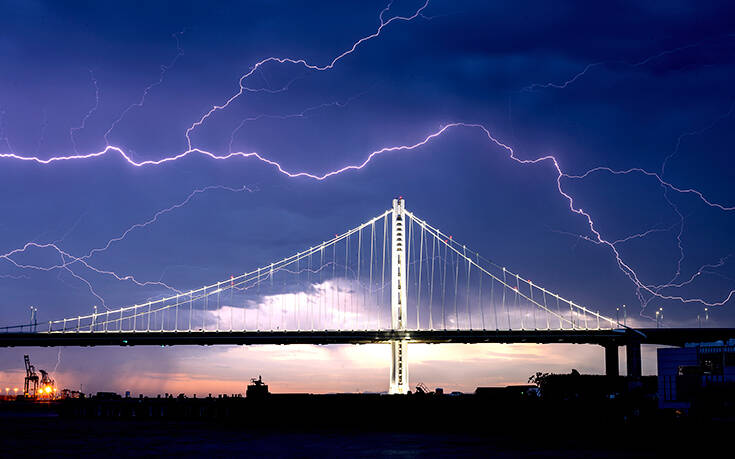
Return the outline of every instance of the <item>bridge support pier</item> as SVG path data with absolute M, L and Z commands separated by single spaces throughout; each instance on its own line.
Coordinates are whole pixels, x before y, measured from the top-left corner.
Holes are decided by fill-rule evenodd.
M 394 394 L 406 394 L 408 391 L 408 367 L 406 363 L 407 355 L 407 341 L 391 341 L 391 350 L 392 354 L 389 393 Z
M 627 377 L 640 378 L 642 374 L 641 363 L 641 346 L 640 342 L 633 342 L 633 341 L 626 344 L 626 355 Z
M 606 376 L 612 376 L 616 377 L 619 376 L 619 363 L 618 344 L 604 344 L 605 356 L 605 372 Z

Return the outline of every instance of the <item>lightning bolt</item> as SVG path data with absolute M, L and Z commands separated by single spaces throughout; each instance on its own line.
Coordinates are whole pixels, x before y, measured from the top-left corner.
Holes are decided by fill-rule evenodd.
M 137 285 L 142 287 L 151 286 L 160 286 L 179 293 L 179 291 L 161 282 L 149 281 L 144 282 L 138 281 L 133 275 L 119 275 L 112 271 L 94 267 L 82 258 L 74 256 L 53 243 L 44 243 L 28 242 L 22 246 L 0 255 L 0 259 L 4 259 L 20 269 L 30 269 L 42 271 L 51 271 L 57 269 L 65 269 L 72 264 L 79 263 L 88 269 L 98 274 L 111 276 L 120 281 L 130 281 Z M 45 267 L 18 262 L 13 257 L 25 252 L 32 248 L 39 249 L 51 249 L 57 252 L 62 258 L 61 264 L 57 264 Z
M 55 243 L 40 244 L 33 242 L 26 243 L 23 247 L 15 249 L 0 255 L 0 257 L 8 261 L 18 269 L 32 269 L 42 271 L 49 271 L 61 268 L 86 285 L 90 293 L 101 302 L 103 306 L 107 308 L 105 300 L 94 288 L 90 281 L 73 271 L 70 266 L 78 263 L 98 274 L 111 276 L 120 281 L 130 281 L 139 287 L 161 286 L 177 293 L 182 292 L 161 281 L 140 281 L 131 275 L 120 275 L 113 271 L 101 269 L 91 265 L 88 261 L 96 254 L 106 251 L 112 245 L 125 239 L 132 231 L 146 227 L 155 223 L 164 215 L 185 206 L 198 195 L 215 190 L 223 190 L 237 193 L 242 192 L 254 192 L 253 188 L 247 186 L 235 187 L 230 187 L 222 185 L 212 185 L 192 191 L 184 200 L 154 213 L 152 217 L 143 222 L 135 224 L 129 227 L 119 235 L 109 240 L 101 247 L 91 249 L 87 254 L 79 257 L 70 254 L 62 249 Z M 18 263 L 13 257 L 27 251 L 32 248 L 54 250 L 61 256 L 61 264 L 43 267 L 36 265 Z M 10 276 L 6 277 L 15 278 Z
M 731 116 L 735 110 L 735 101 L 733 101 L 730 106 L 728 111 L 718 117 L 709 124 L 699 129 L 682 133 L 677 139 L 675 147 L 671 154 L 668 155 L 663 161 L 660 174 L 661 173 L 662 178 L 665 174 L 665 170 L 668 163 L 672 158 L 678 154 L 683 140 L 687 137 L 697 136 L 715 127 L 717 124 Z
M 126 116 L 130 111 L 136 108 L 141 108 L 145 105 L 146 98 L 153 89 L 163 83 L 165 76 L 170 69 L 174 67 L 176 63 L 184 54 L 183 50 L 180 45 L 180 37 L 185 33 L 185 29 L 180 32 L 172 34 L 172 38 L 174 38 L 176 42 L 177 53 L 168 65 L 161 65 L 158 80 L 157 80 L 149 85 L 144 89 L 140 99 L 135 103 L 128 106 L 111 125 L 105 133 L 103 137 L 107 145 L 110 145 L 109 137 L 112 132 L 117 126 Z
M 85 255 L 79 258 L 82 260 L 90 259 L 94 254 L 102 252 L 106 250 L 113 244 L 121 241 L 126 238 L 128 234 L 137 229 L 140 229 L 153 224 L 162 216 L 173 211 L 181 208 L 185 206 L 198 195 L 214 190 L 223 190 L 237 193 L 242 192 L 255 192 L 254 188 L 244 185 L 238 188 L 221 185 L 213 185 L 194 190 L 183 200 L 173 205 L 155 212 L 151 218 L 143 222 L 134 224 L 128 228 L 119 235 L 111 239 L 102 247 L 92 249 Z
M 25 279 L 29 279 L 29 277 L 25 275 L 16 275 L 6 274 L 2 274 L 1 276 L 0 274 L 0 279 L 9 279 L 16 280 Z
M 635 239 L 640 239 L 645 238 L 651 234 L 662 232 L 668 232 L 674 229 L 678 225 L 674 225 L 668 228 L 652 228 L 643 232 L 630 235 L 621 239 L 616 240 L 611 242 L 615 245 L 621 244 Z
M 79 125 L 74 127 L 70 128 L 69 134 L 72 146 L 75 153 L 79 154 L 77 147 L 75 136 L 77 132 L 86 128 L 86 123 L 91 116 L 96 112 L 99 107 L 100 103 L 100 91 L 98 83 L 95 77 L 92 69 L 89 69 L 90 78 L 95 90 L 95 102 L 93 106 L 89 109 L 82 119 Z
M 683 137 L 679 138 L 675 151 L 666 158 L 660 174 L 640 168 L 616 169 L 605 166 L 598 166 L 580 174 L 566 173 L 555 156 L 547 155 L 532 159 L 518 158 L 513 149 L 493 136 L 488 128 L 481 124 L 457 122 L 447 124 L 412 144 L 385 147 L 370 153 L 362 163 L 348 165 L 322 174 L 302 171 L 298 172 L 289 171 L 279 163 L 257 152 L 232 152 L 222 155 L 202 149 L 192 147 L 191 134 L 217 112 L 225 109 L 246 92 L 259 90 L 247 86 L 246 82 L 254 74 L 261 71 L 265 64 L 274 63 L 299 65 L 309 71 L 326 71 L 331 69 L 343 58 L 353 53 L 362 44 L 379 36 L 385 27 L 396 21 L 411 21 L 418 17 L 426 17 L 422 14 L 429 4 L 428 0 L 410 16 L 395 16 L 386 20 L 384 16 L 391 10 L 391 2 L 379 14 L 380 25 L 374 33 L 359 39 L 349 48 L 324 65 L 311 64 L 304 59 L 269 57 L 258 62 L 239 79 L 239 90 L 221 105 L 215 105 L 186 130 L 187 150 L 178 154 L 154 160 L 136 161 L 120 147 L 108 145 L 102 150 L 90 153 L 46 158 L 19 155 L 14 152 L 5 134 L 2 138 L 9 152 L 0 154 L 0 158 L 32 162 L 42 165 L 63 161 L 92 159 L 111 154 L 117 155 L 130 165 L 136 167 L 157 166 L 176 161 L 192 155 L 198 155 L 217 160 L 226 160 L 234 158 L 252 158 L 276 169 L 279 173 L 291 178 L 306 178 L 319 181 L 350 171 L 361 170 L 376 158 L 387 153 L 405 152 L 417 149 L 455 128 L 468 128 L 481 131 L 491 143 L 505 150 L 511 160 L 523 165 L 551 164 L 555 173 L 556 186 L 560 197 L 567 202 L 570 212 L 584 218 L 591 235 L 583 236 L 588 241 L 607 247 L 615 258 L 619 268 L 634 284 L 643 305 L 647 303 L 641 292 L 660 299 L 714 306 L 722 306 L 732 298 L 735 289 L 718 301 L 663 294 L 661 289 L 687 285 L 700 275 L 693 276 L 690 280 L 677 284 L 673 283 L 681 274 L 681 266 L 684 256 L 681 238 L 684 217 L 666 193 L 671 192 L 687 195 L 693 195 L 708 206 L 727 212 L 735 210 L 735 206 L 729 206 L 714 202 L 695 189 L 679 187 L 664 179 L 665 163 L 676 153 Z M 644 237 L 656 230 L 650 230 L 622 240 L 610 241 L 602 236 L 590 213 L 577 206 L 572 195 L 564 189 L 563 182 L 567 180 L 582 180 L 593 174 L 602 172 L 616 175 L 641 174 L 656 181 L 663 189 L 667 200 L 676 210 L 681 222 L 677 236 L 680 253 L 676 274 L 668 284 L 654 285 L 643 282 L 633 268 L 623 260 L 616 245 L 636 237 Z M 618 62 L 635 67 L 645 65 L 652 60 L 702 44 L 698 43 L 667 50 L 634 63 L 618 61 L 600 62 L 587 65 L 582 71 L 563 83 L 532 84 L 529 89 L 546 87 L 565 88 L 586 74 L 592 68 L 609 63 Z M 72 263 L 80 263 L 92 270 L 85 260 L 99 251 L 105 250 L 113 243 L 123 239 L 134 226 L 117 238 L 113 238 L 103 248 L 93 249 L 83 257 L 75 257 L 66 253 L 53 244 L 29 244 L 23 250 L 29 247 L 52 247 L 69 260 L 63 259 L 62 265 L 49 268 L 54 269 L 67 266 Z M 105 134 L 105 140 L 112 130 L 132 108 L 142 106 L 146 96 L 152 88 L 162 83 L 166 71 L 173 66 L 181 51 L 170 65 L 162 67 L 159 81 L 146 88 L 140 102 L 128 107 Z M 12 251 L 0 256 L 19 266 L 11 257 L 16 253 Z M 139 225 L 153 224 L 159 216 L 155 216 L 150 220 Z M 714 264 L 707 267 L 718 267 L 722 265 Z
M 700 267 L 688 280 L 677 283 L 672 283 L 657 285 L 652 285 L 649 287 L 659 289 L 670 287 L 680 288 L 690 284 L 696 279 L 700 276 L 706 272 L 705 269 L 714 269 L 719 268 L 725 265 L 728 258 L 730 258 L 730 254 L 726 257 L 721 258 L 718 262 L 711 264 L 706 264 Z
M 325 71 L 330 70 L 341 60 L 347 56 L 354 53 L 357 48 L 364 43 L 380 36 L 384 28 L 394 22 L 409 22 L 421 16 L 429 4 L 428 0 L 410 16 L 394 16 L 385 21 L 384 14 L 388 12 L 392 5 L 392 1 L 380 12 L 379 17 L 380 24 L 375 32 L 369 35 L 363 37 L 353 43 L 351 47 L 334 57 L 329 63 L 320 66 L 309 62 L 303 58 L 293 58 L 269 57 L 256 62 L 249 72 L 242 75 L 239 80 L 239 90 L 221 105 L 215 105 L 187 129 L 185 135 L 187 142 L 187 149 L 190 151 L 195 150 L 192 146 L 191 134 L 209 118 L 215 113 L 225 109 L 246 92 L 254 91 L 244 84 L 247 79 L 260 70 L 262 66 L 271 62 L 283 64 L 289 64 L 298 65 L 308 70 L 315 71 Z
M 665 288 L 682 286 L 674 282 L 681 276 L 682 264 L 685 258 L 685 253 L 682 239 L 685 223 L 685 218 L 678 207 L 670 198 L 668 193 L 669 183 L 663 182 L 666 166 L 671 159 L 678 154 L 683 138 L 698 135 L 712 128 L 718 123 L 731 115 L 735 106 L 735 101 L 728 111 L 703 128 L 681 134 L 677 139 L 674 150 L 662 162 L 660 176 L 656 177 L 664 190 L 664 198 L 671 209 L 679 218 L 679 229 L 676 234 L 677 246 L 679 254 L 674 275 L 667 283 L 649 287 L 658 291 Z M 547 88 L 562 89 L 566 88 L 584 76 L 590 71 L 597 67 L 614 64 L 624 65 L 632 68 L 640 67 L 665 56 L 701 46 L 712 41 L 712 39 L 706 39 L 697 42 L 662 51 L 635 62 L 629 62 L 620 60 L 602 61 L 589 64 L 570 78 L 560 83 L 535 83 L 523 88 L 523 91 L 530 91 Z M 697 194 L 699 198 L 705 201 L 708 205 L 718 207 L 722 210 L 733 210 L 732 206 L 728 208 L 707 201 L 698 191 L 690 189 L 686 190 L 674 190 Z M 625 174 L 633 172 L 646 173 L 640 169 L 625 171 L 614 171 L 607 168 L 601 170 L 617 174 Z M 643 310 L 655 296 L 651 296 L 647 299 L 638 294 Z M 715 40 L 733 38 L 735 34 L 730 34 L 723 37 L 716 38 Z M 712 265 L 705 265 L 696 272 L 700 272 L 703 268 Z M 683 284 L 688 285 L 690 281 Z M 646 235 L 651 233 L 646 231 Z
M 238 125 L 232 132 L 230 138 L 228 151 L 232 154 L 235 137 L 240 130 L 244 127 L 246 123 L 253 122 L 263 119 L 275 119 L 284 120 L 298 118 L 307 118 L 310 113 L 331 107 L 344 108 L 350 104 L 353 101 L 363 96 L 366 92 L 364 92 L 350 97 L 343 102 L 335 101 L 312 106 L 298 112 L 284 115 L 272 114 L 261 114 L 245 118 Z
M 664 50 L 658 53 L 644 58 L 635 62 L 619 60 L 600 61 L 588 64 L 583 69 L 566 80 L 561 82 L 533 83 L 523 88 L 521 91 L 526 92 L 531 92 L 537 89 L 565 89 L 583 77 L 592 70 L 598 67 L 616 64 L 634 68 L 644 66 L 654 60 L 689 49 L 695 48 L 712 41 L 712 39 L 706 39 L 693 43 L 684 45 L 674 48 Z M 718 37 L 718 39 L 727 38 L 731 38 L 735 35 L 727 35 L 723 37 Z
M 14 154 L 15 152 L 9 140 L 5 119 L 6 111 L 0 107 L 0 141 L 5 144 L 7 151 Z

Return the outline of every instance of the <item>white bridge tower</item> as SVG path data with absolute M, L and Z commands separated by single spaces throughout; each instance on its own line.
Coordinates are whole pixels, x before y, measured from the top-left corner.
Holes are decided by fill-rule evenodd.
M 408 241 L 406 237 L 406 224 L 405 203 L 402 198 L 393 199 L 392 225 L 391 302 L 392 319 L 391 324 L 392 330 L 407 330 L 407 311 L 406 294 L 408 274 Z M 407 340 L 398 341 L 394 340 L 391 344 L 392 359 L 391 361 L 389 394 L 407 394 L 409 390 L 407 355 Z

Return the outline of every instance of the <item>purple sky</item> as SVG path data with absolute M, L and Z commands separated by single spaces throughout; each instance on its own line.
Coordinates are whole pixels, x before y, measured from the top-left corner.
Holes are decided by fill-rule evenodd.
M 395 195 L 405 195 L 409 209 L 481 254 L 558 294 L 612 317 L 626 303 L 631 325 L 656 326 L 653 310 L 665 308 L 665 326 L 697 326 L 707 307 L 705 326 L 732 326 L 734 278 L 732 131 L 735 118 L 733 7 L 727 2 L 680 2 L 657 5 L 525 2 L 512 5 L 433 1 L 382 2 L 295 4 L 287 2 L 251 2 L 246 5 L 187 2 L 136 4 L 0 0 L 0 323 L 8 325 L 27 322 L 29 305 L 38 306 L 40 322 L 134 304 L 229 278 L 309 247 L 386 210 Z M 381 391 L 387 388 L 389 349 L 378 346 L 62 349 L 60 363 L 56 349 L 28 349 L 37 368 L 51 369 L 64 387 L 139 392 L 243 392 L 246 380 L 261 373 L 275 391 Z M 582 346 L 409 346 L 411 381 L 467 391 L 477 386 L 525 382 L 535 371 L 602 371 L 602 348 Z M 23 348 L 0 351 L 0 386 L 20 386 Z M 362 168 L 320 178 L 387 149 Z M 655 373 L 654 349 L 644 354 L 644 373 Z M 285 171 L 308 174 L 291 178 L 274 167 L 276 161 Z M 88 266 L 70 260 L 89 253 Z

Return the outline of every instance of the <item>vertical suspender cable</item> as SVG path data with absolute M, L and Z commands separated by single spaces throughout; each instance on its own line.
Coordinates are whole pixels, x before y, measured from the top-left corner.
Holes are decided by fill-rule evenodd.
M 408 221 L 407 223 L 408 229 L 408 236 L 405 240 L 405 250 L 406 248 L 404 275 L 406 292 L 408 292 L 410 284 L 410 274 L 411 270 L 412 254 L 413 230 L 412 232 L 413 220 L 406 212 L 405 217 Z M 409 323 L 409 314 L 408 309 L 410 297 L 407 294 L 406 301 L 406 310 L 405 325 L 408 329 Z
M 492 276 L 490 279 L 491 283 L 491 291 L 490 300 L 492 304 L 493 308 L 494 318 L 495 327 L 496 331 L 499 330 L 499 324 L 497 312 L 497 306 L 494 295 L 494 286 L 495 280 Z
M 508 323 L 508 330 L 512 330 L 510 314 L 508 306 L 506 302 L 506 298 L 507 282 L 507 271 L 505 267 L 503 267 L 503 273 L 504 279 L 502 289 L 502 298 L 503 308 L 506 310 Z
M 381 297 L 378 308 L 377 321 L 378 322 L 377 329 L 382 330 L 380 317 L 380 311 L 384 304 L 385 290 L 385 266 L 386 256 L 387 234 L 387 221 L 388 214 L 384 215 L 383 225 L 384 229 L 383 234 L 382 260 L 381 277 Z
M 568 301 L 570 312 L 570 316 L 572 329 L 574 329 L 575 325 L 574 318 L 575 320 L 575 313 L 573 309 L 572 303 Z
M 479 277 L 479 284 L 478 303 L 481 311 L 482 329 L 484 330 L 486 329 L 483 304 L 482 299 L 482 286 L 483 274 L 480 270 Z M 479 254 L 476 253 L 476 262 L 479 268 Z
M 218 282 L 217 289 L 217 316 L 216 331 L 220 331 L 220 327 L 221 307 L 221 300 L 220 302 L 221 289 L 220 285 Z
M 559 319 L 560 325 L 560 329 L 563 329 L 562 314 L 560 310 L 559 298 L 558 295 L 553 295 L 556 296 L 556 301 L 557 311 Z
M 519 300 L 519 275 L 516 274 L 516 278 L 515 299 L 515 309 L 520 313 L 521 329 L 522 330 L 526 329 L 525 328 L 524 321 L 524 316 L 523 312 L 520 307 Z
M 207 287 L 206 286 L 203 288 L 202 301 L 202 302 L 204 306 L 204 310 L 202 316 L 202 324 L 201 331 L 205 331 L 205 319 L 207 311 L 207 295 L 206 291 Z
M 466 246 L 463 246 L 464 258 L 467 262 L 467 283 L 466 302 L 466 306 L 469 325 L 469 329 L 472 330 L 472 323 L 470 305 L 470 281 L 471 265 L 471 261 L 466 255 Z
M 297 331 L 301 331 L 300 322 L 300 303 L 301 299 L 300 288 L 300 272 L 299 274 L 300 266 L 300 258 L 301 254 L 297 252 L 296 263 L 296 277 L 297 275 L 296 284 L 297 284 L 295 292 L 295 315 L 297 326 Z
M 305 296 L 307 303 L 307 312 L 310 318 L 312 332 L 314 329 L 314 320 L 313 301 L 310 301 L 310 295 L 307 293 L 311 291 L 312 285 L 311 281 L 312 263 L 312 258 L 313 248 L 310 248 L 308 256 L 307 279 L 307 286 L 305 290 Z
M 339 294 L 338 287 L 338 283 L 336 277 L 336 249 L 337 243 L 336 240 L 333 244 L 333 260 L 332 264 L 333 270 L 332 284 L 331 286 L 332 298 L 330 308 L 330 322 L 333 327 L 335 323 L 334 320 L 335 313 L 334 312 L 335 308 L 338 308 Z
M 424 232 L 425 230 L 423 225 L 421 225 L 420 241 L 419 264 L 418 274 L 418 278 L 417 285 L 418 283 L 417 302 L 417 322 L 416 329 L 419 330 L 420 328 L 420 317 L 421 297 L 421 293 L 422 287 L 421 283 L 422 271 L 423 251 L 424 241 Z
M 458 306 L 457 308 L 458 294 L 458 279 L 460 263 L 459 258 L 458 252 L 454 258 L 456 261 L 455 277 L 454 290 L 454 298 L 455 320 L 455 328 L 459 330 Z
M 175 322 L 174 331 L 178 331 L 178 318 L 179 300 L 179 296 L 177 293 L 176 297 L 175 314 Z
M 444 264 L 442 284 L 442 308 L 441 306 L 442 314 L 443 327 L 446 331 L 446 323 L 445 304 L 446 282 L 447 265 L 447 261 L 448 249 L 445 242 L 445 249 Z
M 347 321 L 347 303 L 351 296 L 351 288 L 349 284 L 350 282 L 348 276 L 349 254 L 349 245 L 350 235 L 348 234 L 345 241 L 345 281 L 348 282 L 347 287 L 348 288 L 347 293 L 344 304 L 342 308 L 342 317 L 341 326 L 345 326 Z
M 325 246 L 323 242 L 320 248 L 320 261 L 319 282 L 320 286 L 319 297 L 319 307 L 320 329 L 322 325 L 324 330 L 326 330 L 326 321 L 324 315 L 324 305 L 326 292 L 325 292 L 323 280 L 323 268 L 325 267 L 324 262 L 324 254 Z
M 433 306 L 434 279 L 435 255 L 436 250 L 437 236 L 431 233 L 432 239 L 431 270 L 429 288 L 430 299 L 429 304 L 429 326 L 430 330 L 433 330 L 433 316 L 432 312 Z
M 357 266 L 357 288 L 360 288 L 361 283 L 360 279 L 361 267 L 361 257 L 362 235 L 362 230 L 361 226 L 358 230 L 358 243 Z M 355 317 L 354 328 L 359 330 L 359 298 L 355 305 Z M 364 289 L 360 289 L 363 291 L 363 307 L 364 305 Z
M 529 287 L 530 294 L 530 298 L 533 316 L 534 326 L 534 330 L 536 330 L 537 329 L 536 312 L 537 307 L 533 299 L 533 285 L 531 281 L 528 281 L 527 283 Z
M 368 287 L 370 291 L 370 296 L 372 299 L 373 283 L 373 267 L 374 245 L 375 222 L 373 221 L 371 224 L 370 247 L 370 259 L 369 280 Z M 366 313 L 366 329 L 369 327 L 370 319 L 369 309 Z

